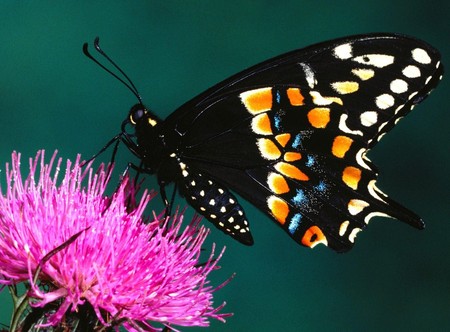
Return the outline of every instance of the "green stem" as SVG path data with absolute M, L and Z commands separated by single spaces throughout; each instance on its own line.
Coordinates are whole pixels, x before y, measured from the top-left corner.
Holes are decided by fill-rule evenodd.
M 27 296 L 27 292 L 25 292 L 22 296 L 18 296 L 17 293 L 17 289 L 15 285 L 8 285 L 8 288 L 13 300 L 13 308 L 14 306 L 13 312 L 10 323 L 10 332 L 14 332 L 17 331 L 17 328 L 20 322 L 20 318 L 22 317 L 23 313 L 28 306 L 29 302 L 29 297 Z

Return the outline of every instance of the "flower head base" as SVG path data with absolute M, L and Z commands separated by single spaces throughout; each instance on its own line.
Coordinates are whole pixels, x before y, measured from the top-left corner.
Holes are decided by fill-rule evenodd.
M 145 192 L 133 212 L 127 212 L 127 196 L 136 194 L 126 178 L 110 198 L 104 196 L 109 174 L 103 165 L 95 174 L 91 167 L 81 168 L 79 156 L 73 164 L 68 160 L 64 177 L 58 184 L 61 161 L 54 153 L 49 164 L 45 164 L 43 150 L 30 163 L 30 173 L 26 180 L 22 180 L 20 169 L 20 155 L 13 152 L 11 168 L 6 169 L 7 184 L 5 193 L 0 194 L 0 284 L 9 285 L 28 281 L 31 285 L 29 292 L 34 307 L 44 307 L 51 303 L 58 303 L 58 307 L 46 318 L 47 325 L 57 325 L 63 320 L 66 313 L 75 312 L 87 303 L 92 307 L 98 319 L 103 325 L 109 326 L 121 322 L 128 330 L 143 329 L 153 331 L 152 322 L 185 326 L 207 326 L 209 317 L 222 320 L 229 315 L 217 313 L 224 306 L 212 307 L 212 296 L 214 289 L 205 277 L 215 268 L 219 258 L 213 259 L 214 249 L 205 264 L 199 265 L 201 247 L 208 232 L 195 220 L 181 230 L 182 216 L 175 216 L 171 222 L 157 220 L 144 224 L 141 216 L 151 196 Z M 48 261 L 42 262 L 43 257 L 62 244 L 79 231 L 79 236 L 71 243 L 52 254 Z M 39 285 L 32 281 L 37 272 Z

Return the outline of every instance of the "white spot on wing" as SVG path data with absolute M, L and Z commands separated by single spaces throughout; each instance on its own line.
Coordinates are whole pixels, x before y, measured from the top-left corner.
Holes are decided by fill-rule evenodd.
M 394 123 L 396 126 L 398 122 L 402 119 L 403 119 L 403 116 L 399 117 L 394 121 Z
M 348 117 L 348 115 L 346 114 L 342 114 L 340 118 L 339 125 L 339 129 L 344 132 L 347 133 L 363 136 L 363 135 L 362 131 L 356 130 L 352 130 L 347 126 L 346 121 Z
M 357 234 L 361 231 L 361 228 L 354 228 L 349 235 L 349 237 L 348 237 L 350 242 L 353 244 Z
M 414 92 L 408 96 L 408 98 L 409 100 L 416 96 L 418 93 L 416 90 L 415 92 Z
M 352 46 L 348 43 L 336 47 L 334 48 L 333 53 L 336 58 L 343 60 L 348 59 L 352 57 Z
M 370 204 L 365 201 L 357 199 L 353 199 L 349 201 L 348 206 L 348 210 L 351 215 L 356 215 L 360 213 L 365 207 L 370 206 L 368 205 Z
M 371 196 L 380 201 L 385 202 L 385 201 L 381 195 L 379 194 L 383 194 L 376 186 L 376 180 L 371 180 L 368 185 L 368 190 Z
M 380 141 L 382 138 L 383 137 L 387 134 L 385 133 L 383 133 L 379 135 L 377 139 L 377 141 Z M 384 123 L 383 126 L 383 128 L 385 124 L 386 126 L 386 123 Z
M 395 100 L 393 96 L 389 94 L 382 94 L 382 95 L 377 96 L 375 101 L 378 108 L 383 109 L 383 110 L 393 106 L 395 102 Z
M 356 160 L 358 164 L 359 165 L 364 168 L 370 170 L 372 170 L 371 169 L 367 163 L 366 164 L 365 159 L 367 159 L 365 156 L 365 154 L 367 150 L 363 148 L 362 148 L 357 152 L 356 156 Z
M 386 217 L 392 218 L 392 217 L 384 213 L 380 212 L 373 212 L 369 213 L 364 219 L 364 221 L 367 225 L 370 221 L 370 219 L 377 216 Z
M 373 111 L 366 111 L 361 114 L 360 117 L 361 124 L 364 126 L 369 127 L 373 125 L 377 122 L 377 112 Z
M 379 68 L 383 68 L 387 66 L 392 64 L 394 61 L 394 57 L 389 55 L 383 54 L 367 54 L 365 55 L 359 56 L 354 58 L 353 61 L 363 64 L 367 65 L 371 65 Z
M 420 48 L 415 48 L 417 49 L 412 50 L 412 56 L 415 61 L 420 63 L 423 64 L 427 64 L 431 63 L 431 59 L 427 52 L 424 50 Z
M 313 69 L 308 65 L 304 63 L 299 63 L 305 75 L 305 77 L 309 87 L 312 89 L 314 88 L 314 87 L 317 83 Z
M 408 89 L 408 83 L 401 79 L 396 79 L 391 82 L 390 87 L 391 91 L 395 93 L 400 94 L 406 92 Z
M 339 229 L 339 235 L 342 236 L 345 234 L 349 225 L 349 221 L 348 220 L 343 222 L 342 222 Z
M 416 78 L 421 76 L 421 73 L 419 68 L 413 65 L 409 65 L 402 70 L 403 75 L 409 78 Z

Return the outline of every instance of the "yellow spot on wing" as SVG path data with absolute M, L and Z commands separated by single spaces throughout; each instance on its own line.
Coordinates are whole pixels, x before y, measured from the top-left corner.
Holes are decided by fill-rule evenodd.
M 278 159 L 281 155 L 281 151 L 278 148 L 274 142 L 269 139 L 265 138 L 259 138 L 257 142 L 258 147 L 260 151 L 262 157 L 268 160 L 274 160 Z
M 273 172 L 269 174 L 267 181 L 269 187 L 273 193 L 277 194 L 281 194 L 289 192 L 289 187 L 285 179 L 282 175 Z
M 240 96 L 242 102 L 249 112 L 253 114 L 256 114 L 270 110 L 272 107 L 272 87 L 263 88 L 257 89 L 252 90 L 241 93 Z
M 304 105 L 304 98 L 300 91 L 300 89 L 296 88 L 288 88 L 287 91 L 287 95 L 292 106 L 299 106 Z
M 253 118 L 252 123 L 252 129 L 254 133 L 262 135 L 270 135 L 274 134 L 272 132 L 270 119 L 266 112 L 258 115 Z
M 312 91 L 311 90 L 310 95 L 312 98 L 313 103 L 320 106 L 329 105 L 333 103 L 333 102 L 339 104 L 339 105 L 343 105 L 343 102 L 341 98 L 337 97 L 325 97 L 321 95 L 318 91 Z
M 359 181 L 360 181 L 361 177 L 361 170 L 358 168 L 350 166 L 349 166 L 344 169 L 344 170 L 342 174 L 342 179 L 345 184 L 349 187 L 355 190 L 357 189 Z
M 280 134 L 276 136 L 275 137 L 275 138 L 282 147 L 285 147 L 289 140 L 290 140 L 291 136 L 289 133 L 283 133 L 285 134 Z
M 291 162 L 296 161 L 301 159 L 301 154 L 297 152 L 286 152 L 284 155 L 284 160 L 288 162 Z
M 302 238 L 301 243 L 305 246 L 312 248 L 314 248 L 316 245 L 321 243 L 327 246 L 328 244 L 327 240 L 321 229 L 317 226 L 311 226 L 304 234 Z
M 339 158 L 343 158 L 353 142 L 354 141 L 350 138 L 346 136 L 336 136 L 333 142 L 332 147 L 332 154 L 337 157 Z
M 374 77 L 375 72 L 371 69 L 364 69 L 360 68 L 359 70 L 358 68 L 352 70 L 352 73 L 364 81 Z
M 307 113 L 308 120 L 313 127 L 318 128 L 325 128 L 329 122 L 330 120 L 330 109 L 328 108 L 315 108 L 311 110 Z
M 286 219 L 289 213 L 289 207 L 287 203 L 283 200 L 282 199 L 275 196 L 270 196 L 267 201 L 268 206 L 272 214 L 279 223 L 283 225 L 286 221 Z
M 275 165 L 275 169 L 282 174 L 290 178 L 291 178 L 302 181 L 308 181 L 309 177 L 299 169 L 295 166 L 285 162 L 279 162 Z
M 347 94 L 355 92 L 359 89 L 359 85 L 357 82 L 349 81 L 343 81 L 339 82 L 335 82 L 331 84 L 332 88 L 337 92 L 340 94 Z

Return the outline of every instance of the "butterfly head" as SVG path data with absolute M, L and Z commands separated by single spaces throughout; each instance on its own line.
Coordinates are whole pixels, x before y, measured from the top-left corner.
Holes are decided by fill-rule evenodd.
M 158 118 L 141 103 L 136 103 L 130 110 L 127 119 L 123 123 L 123 127 L 128 124 L 130 124 L 134 127 L 142 127 L 142 126 L 146 127 L 150 126 L 151 127 L 155 127 L 161 120 Z

